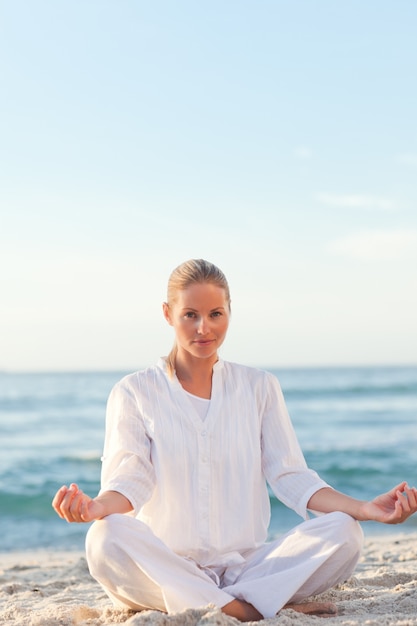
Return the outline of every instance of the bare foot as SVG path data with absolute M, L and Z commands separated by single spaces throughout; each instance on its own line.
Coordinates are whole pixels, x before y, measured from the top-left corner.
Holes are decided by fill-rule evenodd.
M 263 619 L 262 615 L 250 604 L 244 601 L 235 599 L 226 605 L 222 607 L 221 611 L 227 615 L 233 616 L 242 622 L 259 621 Z
M 305 602 L 307 603 L 295 604 L 288 604 L 283 607 L 283 609 L 291 609 L 297 612 L 303 613 L 309 615 L 313 615 L 321 617 L 334 617 L 338 614 L 338 610 L 336 604 L 329 602 Z

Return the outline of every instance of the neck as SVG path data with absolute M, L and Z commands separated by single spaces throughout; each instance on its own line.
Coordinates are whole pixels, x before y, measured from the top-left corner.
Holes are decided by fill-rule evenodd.
M 211 393 L 213 367 L 218 358 L 217 356 L 207 359 L 193 359 L 183 358 L 178 354 L 176 359 L 175 368 L 177 378 L 184 389 L 195 395 L 206 398 L 211 398 Z
M 178 358 L 178 354 L 175 363 L 175 370 L 178 378 L 183 379 L 194 380 L 211 378 L 214 364 L 217 362 L 218 358 L 216 357 L 212 359 L 199 359 L 191 360 Z

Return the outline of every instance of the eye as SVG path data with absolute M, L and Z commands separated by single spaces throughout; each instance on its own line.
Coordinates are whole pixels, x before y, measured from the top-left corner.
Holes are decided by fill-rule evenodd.
M 186 318 L 193 318 L 195 317 L 195 313 L 191 311 L 189 311 L 184 314 L 185 319 Z
M 212 311 L 211 317 L 218 317 L 222 316 L 222 312 L 220 311 L 214 311 L 213 313 Z

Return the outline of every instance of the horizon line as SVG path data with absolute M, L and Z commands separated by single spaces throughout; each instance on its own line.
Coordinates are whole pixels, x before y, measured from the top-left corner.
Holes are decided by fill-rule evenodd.
M 320 369 L 324 370 L 329 369 L 376 369 L 399 368 L 412 368 L 417 367 L 417 362 L 370 363 L 340 363 L 318 364 L 298 364 L 286 365 L 282 364 L 268 365 L 248 365 L 248 367 L 264 370 L 307 370 Z M 131 373 L 143 370 L 150 366 L 96 368 L 56 368 L 52 369 L 48 368 L 43 369 L 16 369 L 0 368 L 0 375 L 15 374 L 20 374 L 24 375 L 32 374 L 36 375 L 57 374 L 100 374 L 123 373 Z M 224 360 L 230 361 L 229 358 Z

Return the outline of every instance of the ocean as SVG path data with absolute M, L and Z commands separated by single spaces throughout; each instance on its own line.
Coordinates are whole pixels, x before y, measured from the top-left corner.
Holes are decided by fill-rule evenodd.
M 79 550 L 83 548 L 87 524 L 68 524 L 59 518 L 50 507 L 53 495 L 62 484 L 77 482 L 86 493 L 96 495 L 99 485 L 106 399 L 113 384 L 128 372 L 14 373 L 0 373 L 0 437 L 2 452 L 0 459 L 0 551 L 25 550 L 42 548 Z M 412 485 L 417 485 L 417 366 L 395 367 L 351 367 L 270 369 L 280 380 L 291 417 L 308 464 L 335 488 L 362 499 L 369 499 L 406 479 Z M 270 528 L 270 538 L 287 530 L 302 519 L 282 505 L 271 495 L 272 518 Z M 389 526 L 369 522 L 363 523 L 365 534 L 417 531 L 417 515 L 400 526 Z

